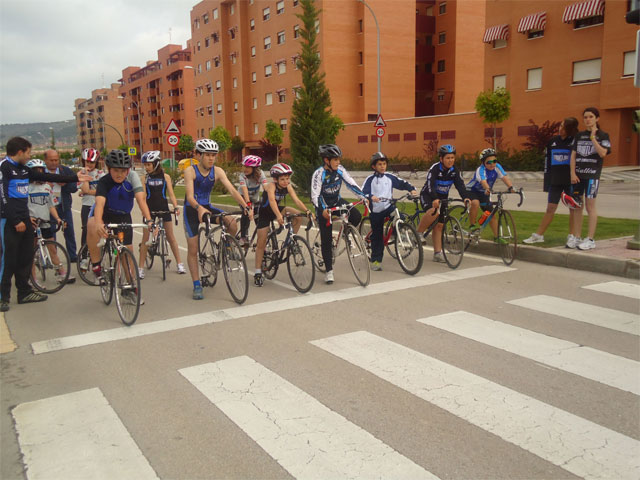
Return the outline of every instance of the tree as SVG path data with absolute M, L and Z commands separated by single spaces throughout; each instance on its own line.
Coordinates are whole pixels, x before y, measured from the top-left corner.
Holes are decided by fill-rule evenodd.
M 120 149 L 118 150 L 124 150 L 122 151 L 128 152 L 129 146 L 126 144 L 122 144 L 116 148 Z
M 242 153 L 246 145 L 246 143 L 238 136 L 234 136 L 231 141 L 230 151 L 234 154 L 235 160 L 238 164 L 241 160 Z
M 231 135 L 223 126 L 219 126 L 209 132 L 209 138 L 213 140 L 218 144 L 219 148 L 219 153 L 222 154 L 231 147 Z
M 187 134 L 182 134 L 178 146 L 178 150 L 183 153 L 186 154 L 192 153 L 195 147 L 195 143 L 192 136 Z
M 557 121 L 550 122 L 549 120 L 545 121 L 540 127 L 531 119 L 528 120 L 532 127 L 533 132 L 527 135 L 527 141 L 522 144 L 529 150 L 531 150 L 539 153 L 543 153 L 548 143 L 552 137 L 558 134 L 558 130 L 561 122 Z
M 55 136 L 54 129 L 52 128 L 50 128 L 51 136 L 51 141 L 50 148 L 53 150 L 55 150 Z
M 284 135 L 282 129 L 272 120 L 270 119 L 266 121 L 265 137 L 264 135 L 265 144 L 270 145 L 274 147 L 275 151 L 276 162 L 278 162 L 279 153 L 280 149 L 280 145 L 282 144 Z
M 327 143 L 335 143 L 336 136 L 344 127 L 343 122 L 336 116 L 332 115 L 330 94 L 324 82 L 325 74 L 320 72 L 321 62 L 317 43 L 316 22 L 319 18 L 319 11 L 316 7 L 314 0 L 301 0 L 302 14 L 295 15 L 303 22 L 300 31 L 301 53 L 297 60 L 297 66 L 302 76 L 302 87 L 297 90 L 292 109 L 290 136 L 294 181 L 298 187 L 309 194 L 311 179 L 313 172 L 320 164 L 321 160 L 318 154 L 319 145 Z
M 491 124 L 493 128 L 493 145 L 495 150 L 497 145 L 496 136 L 496 124 L 500 123 L 508 119 L 510 115 L 510 111 L 511 101 L 509 92 L 503 88 L 498 88 L 493 91 L 485 91 L 480 93 L 476 99 L 475 108 L 485 123 Z

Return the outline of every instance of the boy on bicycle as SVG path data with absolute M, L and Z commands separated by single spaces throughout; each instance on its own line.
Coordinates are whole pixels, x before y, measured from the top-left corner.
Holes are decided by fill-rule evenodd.
M 264 281 L 261 268 L 264 253 L 266 246 L 269 227 L 273 220 L 277 220 L 279 225 L 284 225 L 284 221 L 283 214 L 299 214 L 299 211 L 290 207 L 281 206 L 279 202 L 289 194 L 294 202 L 300 209 L 304 210 L 307 215 L 311 214 L 304 203 L 299 199 L 291 183 L 291 176 L 293 172 L 290 166 L 284 163 L 278 163 L 271 168 L 270 172 L 273 182 L 265 184 L 260 205 L 260 214 L 257 221 L 257 244 L 255 258 L 255 265 L 254 284 L 259 287 L 263 286 Z M 294 233 L 297 233 L 301 224 L 301 218 L 297 217 L 291 220 Z
M 513 186 L 502 166 L 497 161 L 496 151 L 491 148 L 485 148 L 480 154 L 481 165 L 477 169 L 471 181 L 466 185 L 471 203 L 469 213 L 470 231 L 472 232 L 480 228 L 476 223 L 478 216 L 478 211 L 480 207 L 487 210 L 491 210 L 490 194 L 497 179 L 501 179 L 508 188 L 509 193 L 513 191 Z M 505 244 L 509 242 L 498 236 L 497 216 L 493 216 L 490 222 L 490 226 L 494 234 L 494 242 Z
M 185 190 L 184 219 L 184 226 L 188 250 L 188 264 L 193 283 L 193 300 L 200 300 L 204 298 L 200 277 L 198 262 L 198 228 L 203 219 L 203 215 L 207 213 L 217 214 L 223 212 L 210 204 L 210 196 L 215 183 L 219 180 L 231 195 L 252 219 L 253 211 L 249 209 L 245 201 L 228 179 L 223 169 L 214 165 L 219 148 L 217 143 L 210 139 L 199 139 L 196 143 L 195 151 L 199 153 L 199 163 L 186 169 L 184 173 Z M 235 236 L 236 230 L 236 222 L 229 217 L 224 217 L 225 224 L 230 234 Z
M 332 226 L 327 224 L 332 212 L 326 209 L 349 203 L 340 197 L 340 191 L 343 181 L 349 189 L 362 198 L 366 197 L 357 184 L 345 169 L 340 164 L 341 150 L 337 145 L 331 144 L 319 145 L 319 155 L 323 163 L 313 174 L 311 184 L 311 199 L 316 209 L 321 238 L 322 257 L 326 268 L 325 282 L 329 284 L 334 283 L 334 276 L 332 268 L 333 255 L 332 250 Z M 357 227 L 361 220 L 361 213 L 355 208 L 351 208 L 349 212 L 349 223 Z
M 446 212 L 440 211 L 439 217 L 438 212 L 441 201 L 448 198 L 450 187 L 455 186 L 467 206 L 470 202 L 464 182 L 459 171 L 454 165 L 456 152 L 455 146 L 447 144 L 440 147 L 438 151 L 440 161 L 432 165 L 428 171 L 426 181 L 420 192 L 421 207 L 426 212 L 422 217 L 417 230 L 423 234 L 434 222 L 438 216 L 438 222 L 434 227 L 432 236 L 434 249 L 433 262 L 446 262 L 442 253 L 442 230 Z
M 408 182 L 394 175 L 386 173 L 388 162 L 387 157 L 381 152 L 377 152 L 372 155 L 370 163 L 375 172 L 365 180 L 362 190 L 368 199 L 373 202 L 370 213 L 371 229 L 371 269 L 375 271 L 382 270 L 381 262 L 382 262 L 384 250 L 383 235 L 383 229 L 385 218 L 389 216 L 395 207 L 389 200 L 380 200 L 393 198 L 393 188 L 408 191 L 414 196 L 418 195 L 415 187 Z

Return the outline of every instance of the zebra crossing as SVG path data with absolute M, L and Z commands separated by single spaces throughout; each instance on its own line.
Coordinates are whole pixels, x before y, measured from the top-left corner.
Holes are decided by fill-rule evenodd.
M 442 360 L 437 354 L 362 329 L 308 340 L 309 347 L 326 360 L 331 359 L 367 376 L 367 382 L 380 382 L 436 408 L 474 429 L 524 451 L 566 472 L 587 479 L 640 479 L 640 431 L 631 436 L 607 426 L 493 381 Z M 381 438 L 337 407 L 330 408 L 275 368 L 266 366 L 249 353 L 176 369 L 188 386 L 208 401 L 208 407 L 192 412 L 194 416 L 211 417 L 221 411 L 229 421 L 292 477 L 303 479 L 356 478 L 459 478 L 454 467 L 457 451 L 450 451 L 451 469 L 415 457 L 387 438 Z M 17 405 L 12 411 L 27 478 L 159 478 L 152 456 L 147 458 L 98 387 Z M 636 407 L 640 405 L 640 362 L 574 342 L 499 321 L 468 311 L 452 311 L 443 314 L 413 319 L 421 335 L 442 332 L 476 342 L 479 348 L 506 352 L 535 363 L 600 384 L 614 395 L 634 395 Z M 636 337 L 640 332 L 640 315 L 552 296 L 536 295 L 506 300 L 503 306 L 515 312 L 528 311 L 542 318 L 552 317 L 559 321 L 581 322 L 584 327 Z M 619 281 L 581 287 L 601 294 L 640 300 L 638 285 Z M 82 456 L 76 453 L 82 444 Z

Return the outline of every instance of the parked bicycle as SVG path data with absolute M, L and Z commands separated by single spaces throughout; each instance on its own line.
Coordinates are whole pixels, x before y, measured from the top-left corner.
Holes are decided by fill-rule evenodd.
M 363 240 L 357 228 L 348 223 L 349 210 L 360 204 L 365 204 L 362 200 L 354 203 L 350 203 L 326 209 L 331 213 L 338 212 L 340 216 L 336 219 L 339 223 L 338 231 L 333 233 L 332 244 L 332 252 L 334 260 L 346 250 L 352 270 L 358 282 L 363 286 L 369 285 L 370 279 L 370 267 L 365 245 Z M 320 231 L 316 221 L 324 221 L 324 219 L 316 219 L 313 223 L 315 228 L 307 230 L 307 241 L 310 246 L 315 266 L 320 272 L 325 272 L 324 262 L 322 256 Z M 331 214 L 327 225 L 332 225 L 333 221 Z
M 174 216 L 174 220 L 176 227 L 178 224 L 178 217 L 175 211 L 158 211 L 153 213 L 156 229 L 150 233 L 151 242 L 148 247 L 145 259 L 145 266 L 149 271 L 153 266 L 155 257 L 159 257 L 160 264 L 162 265 L 162 279 L 166 281 L 166 270 L 169 266 L 171 261 L 169 257 L 169 244 L 166 235 L 166 231 L 164 225 L 163 215 L 169 214 Z
M 465 209 L 460 205 L 455 206 L 450 210 L 450 214 L 458 219 L 463 229 L 464 245 L 465 250 L 472 244 L 478 244 L 483 232 L 486 228 L 497 215 L 497 235 L 494 239 L 500 250 L 500 255 L 503 261 L 507 265 L 511 265 L 515 260 L 517 253 L 517 233 L 515 223 L 510 212 L 504 209 L 504 196 L 514 194 L 519 196 L 519 202 L 516 207 L 520 207 L 525 199 L 523 189 L 516 191 L 491 192 L 491 195 L 496 195 L 498 200 L 490 202 L 492 208 L 489 214 L 479 226 L 476 222 L 477 229 L 470 230 L 470 224 L 469 211 Z
M 245 260 L 244 252 L 235 238 L 227 232 L 223 217 L 229 215 L 237 215 L 242 212 L 225 212 L 217 214 L 207 213 L 203 215 L 203 225 L 200 226 L 198 234 L 198 259 L 202 286 L 213 287 L 217 281 L 218 270 L 222 269 L 229 292 L 236 303 L 241 304 L 246 300 L 248 293 L 248 273 Z M 212 228 L 211 221 L 212 215 L 220 219 L 220 224 Z
M 290 279 L 295 288 L 301 293 L 306 293 L 313 287 L 315 276 L 315 270 L 312 252 L 306 240 L 299 235 L 294 234 L 291 218 L 307 216 L 304 212 L 300 214 L 286 214 L 284 218 L 285 224 L 274 229 L 274 222 L 271 223 L 261 267 L 264 276 L 268 279 L 273 279 L 276 275 L 279 265 L 286 262 Z M 286 228 L 286 237 L 282 240 L 278 241 L 278 234 Z M 311 228 L 313 222 L 309 219 L 307 231 Z
M 34 287 L 41 292 L 50 294 L 58 291 L 63 288 L 69 278 L 70 270 L 70 262 L 68 254 L 65 248 L 59 243 L 52 239 L 43 239 L 40 224 L 42 223 L 39 218 L 36 222 L 36 240 L 34 252 L 34 259 L 31 274 L 31 282 Z M 60 222 L 55 228 L 56 233 L 64 225 Z
M 389 198 L 381 198 L 380 201 L 389 201 L 395 208 L 385 220 L 383 231 L 383 242 L 385 247 L 391 256 L 397 259 L 401 267 L 407 274 L 414 275 L 421 269 L 424 255 L 421 240 L 415 228 L 409 221 L 406 215 L 403 217 L 398 208 L 396 203 L 408 198 L 413 200 L 413 196 L 407 194 L 397 199 Z M 371 221 L 369 215 L 360 222 L 359 231 L 363 238 L 367 250 L 367 254 L 370 259 L 371 255 Z

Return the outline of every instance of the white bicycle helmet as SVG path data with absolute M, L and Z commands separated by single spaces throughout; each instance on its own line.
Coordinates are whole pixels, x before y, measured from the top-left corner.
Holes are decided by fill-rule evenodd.
M 479 157 L 480 161 L 484 163 L 484 161 L 488 158 L 492 156 L 496 156 L 496 151 L 492 148 L 486 148 L 480 152 Z
M 261 157 L 254 155 L 248 155 L 243 158 L 242 164 L 243 166 L 252 167 L 257 167 L 261 166 L 262 161 Z
M 150 151 L 143 153 L 141 161 L 144 165 L 144 163 L 152 163 L 157 162 L 161 160 L 161 152 L 156 150 L 152 151 Z
M 204 138 L 197 140 L 195 148 L 197 152 L 202 153 L 218 153 L 219 149 L 218 145 L 214 140 Z
M 293 171 L 290 166 L 284 163 L 277 163 L 271 167 L 270 172 L 271 177 L 275 177 L 276 178 L 282 175 L 290 175 L 294 172 Z
M 30 160 L 29 160 L 26 165 L 27 167 L 31 169 L 36 168 L 46 168 L 46 165 L 43 160 L 35 158 Z

